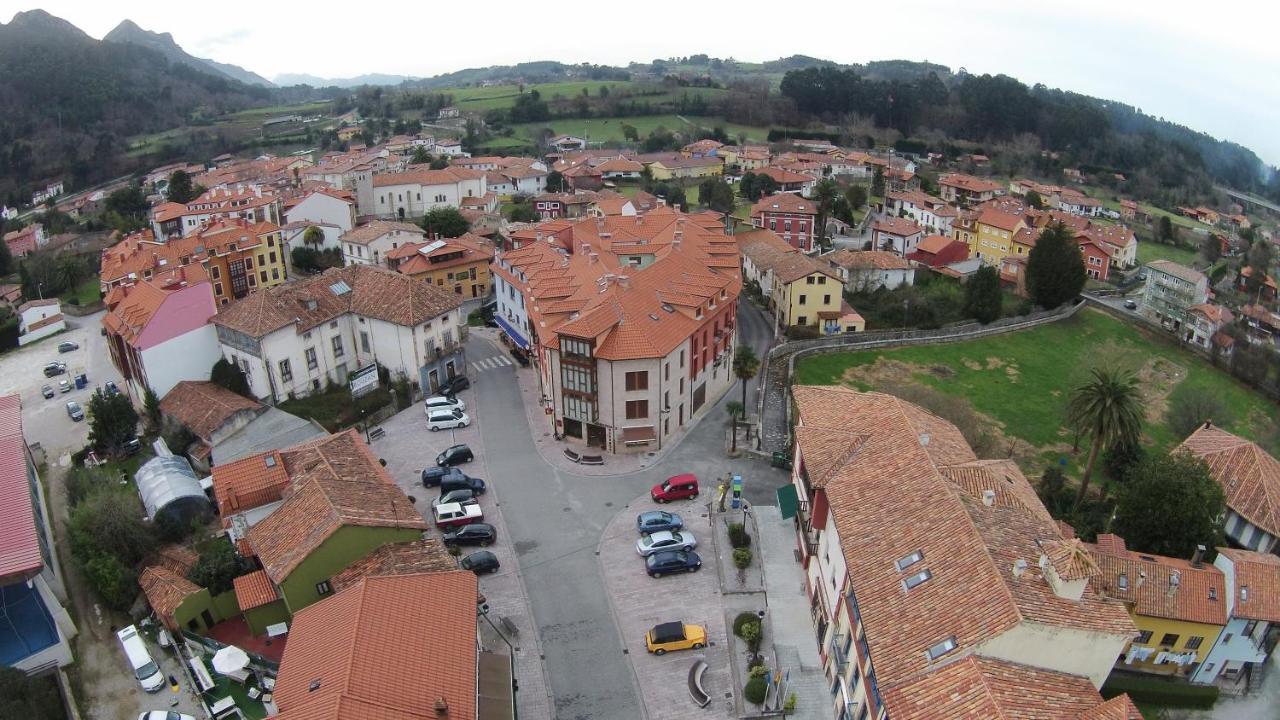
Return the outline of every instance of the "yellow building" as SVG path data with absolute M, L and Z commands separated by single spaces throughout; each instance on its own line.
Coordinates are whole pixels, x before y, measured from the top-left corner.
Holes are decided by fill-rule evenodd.
M 653 178 L 657 180 L 663 180 L 710 177 L 722 175 L 724 163 L 717 157 L 708 157 L 688 158 L 677 155 L 645 163 L 649 168 Z
M 226 305 L 254 291 L 283 284 L 288 279 L 281 227 L 269 222 L 250 223 L 242 220 L 236 221 L 226 220 L 213 223 L 197 233 L 202 249 L 203 263 L 213 284 L 215 300 L 219 305 Z
M 1000 260 L 1013 252 L 1013 240 L 1016 234 L 1028 226 L 1023 218 L 998 210 L 988 208 L 981 211 L 973 223 L 974 231 L 969 242 L 971 256 L 986 260 L 990 264 L 998 264 Z
M 490 264 L 494 255 L 494 249 L 489 242 L 478 236 L 466 232 L 462 237 L 431 241 L 406 243 L 388 252 L 386 256 L 389 265 L 397 271 L 469 298 L 486 297 L 491 286 Z
M 1217 641 L 1228 619 L 1227 585 L 1225 576 L 1221 570 L 1196 558 L 1188 560 L 1135 552 L 1127 549 L 1122 537 L 1106 533 L 1098 535 L 1096 544 L 1088 546 L 1098 566 L 1100 585 L 1106 595 L 1124 602 L 1139 632 L 1126 653 L 1117 663 L 1118 668 L 1168 675 L 1189 676 L 1204 660 Z
M 819 334 L 826 335 L 865 331 L 865 321 L 843 298 L 843 286 L 837 273 L 828 265 L 800 252 L 770 230 L 759 229 L 737 233 L 745 280 L 758 284 L 773 312 L 775 325 L 780 328 L 817 326 Z

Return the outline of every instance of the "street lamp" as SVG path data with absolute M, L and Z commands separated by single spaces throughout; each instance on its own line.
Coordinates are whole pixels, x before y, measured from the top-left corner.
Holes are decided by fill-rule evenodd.
M 38 282 L 38 291 L 39 299 L 42 300 L 43 298 L 42 292 L 43 284 L 41 281 L 39 284 Z

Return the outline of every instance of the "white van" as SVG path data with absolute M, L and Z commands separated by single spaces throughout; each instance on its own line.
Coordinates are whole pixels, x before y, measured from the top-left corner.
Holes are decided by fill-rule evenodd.
M 165 686 L 166 681 L 158 665 L 151 657 L 142 638 L 139 634 L 136 627 L 132 625 L 120 630 L 117 634 L 133 672 L 143 688 L 147 692 L 157 692 Z
M 465 411 L 466 407 L 463 401 L 455 398 L 451 398 L 443 396 L 428 397 L 424 403 L 426 415 L 430 416 L 433 412 L 440 411 L 447 411 L 455 409 Z
M 468 426 L 470 422 L 469 418 L 465 413 L 458 409 L 446 410 L 441 409 L 430 412 L 428 416 L 428 428 L 432 431 L 438 431 L 442 429 L 448 429 L 459 428 Z

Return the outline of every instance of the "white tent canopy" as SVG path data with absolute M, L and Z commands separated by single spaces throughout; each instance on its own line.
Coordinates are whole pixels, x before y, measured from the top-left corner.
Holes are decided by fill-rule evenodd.
M 243 670 L 248 666 L 250 659 L 244 650 L 236 646 L 226 646 L 216 652 L 212 659 L 212 665 L 217 672 L 226 675 L 231 675 Z

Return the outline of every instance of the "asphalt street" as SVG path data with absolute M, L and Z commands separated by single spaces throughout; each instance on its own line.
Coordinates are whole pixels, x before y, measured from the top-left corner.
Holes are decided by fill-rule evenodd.
M 740 397 L 740 390 L 734 386 L 680 443 L 653 467 L 627 475 L 586 477 L 563 472 L 542 460 L 533 443 L 516 379 L 509 373 L 485 373 L 475 385 L 477 414 L 486 454 L 487 468 L 502 497 L 505 522 L 519 559 L 520 568 L 541 638 L 557 718 L 562 720 L 636 718 L 642 705 L 637 694 L 635 675 L 618 632 L 606 592 L 597 550 L 605 528 L 616 513 L 633 511 L 626 506 L 660 480 L 682 472 L 694 472 L 710 493 L 717 477 L 733 472 L 743 474 L 749 502 L 772 505 L 775 487 L 787 483 L 786 474 L 752 458 L 727 459 L 724 450 L 726 402 Z M 740 342 L 749 342 L 762 357 L 770 342 L 769 327 L 759 315 L 748 310 L 739 314 Z M 473 335 L 468 342 L 468 357 L 491 356 L 499 349 L 487 340 Z

